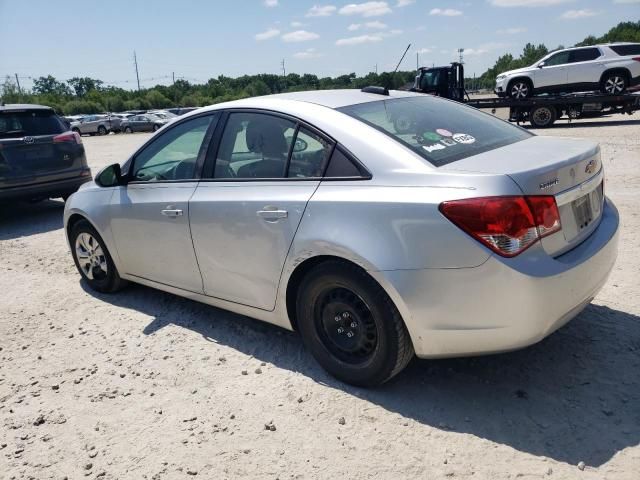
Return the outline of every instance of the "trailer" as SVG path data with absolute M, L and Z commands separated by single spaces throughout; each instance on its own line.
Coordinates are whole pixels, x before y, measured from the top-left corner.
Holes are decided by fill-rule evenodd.
M 540 128 L 550 127 L 557 120 L 564 117 L 570 121 L 579 118 L 597 117 L 612 114 L 631 114 L 640 109 L 640 93 L 625 93 L 616 95 L 592 92 L 534 96 L 524 99 L 517 99 L 493 97 L 471 99 L 465 88 L 464 69 L 462 63 L 454 62 L 449 66 L 427 68 L 423 67 L 418 69 L 414 85 L 410 90 L 439 96 L 460 102 L 479 109 L 491 109 L 493 114 L 498 109 L 509 108 L 509 121 L 517 123 L 529 122 L 533 127 Z

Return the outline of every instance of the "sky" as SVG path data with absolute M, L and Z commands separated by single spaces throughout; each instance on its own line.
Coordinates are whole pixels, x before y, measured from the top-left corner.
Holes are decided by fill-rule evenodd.
M 508 52 L 518 55 L 527 42 L 544 43 L 550 48 L 573 45 L 589 34 L 601 35 L 620 21 L 640 19 L 640 0 L 478 0 L 456 1 L 432 0 L 349 1 L 285 0 L 125 0 L 94 2 L 67 0 L 0 0 L 0 78 L 17 73 L 23 88 L 31 87 L 33 78 L 50 74 L 63 81 L 77 75 L 102 79 L 107 84 L 133 90 L 136 84 L 133 56 L 135 49 L 142 87 L 171 83 L 173 76 L 201 84 L 211 77 L 266 73 L 282 74 L 282 60 L 287 73 L 310 73 L 325 76 L 393 70 L 407 46 L 412 45 L 400 68 L 408 71 L 416 68 L 417 54 L 421 66 L 444 65 L 458 58 L 457 49 L 463 48 L 467 76 L 480 75 L 501 55 Z

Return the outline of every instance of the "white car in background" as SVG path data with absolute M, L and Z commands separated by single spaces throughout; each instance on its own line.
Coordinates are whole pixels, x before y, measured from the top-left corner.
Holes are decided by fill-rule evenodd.
M 560 50 L 549 54 L 531 66 L 502 73 L 497 76 L 495 94 L 523 100 L 535 94 L 586 91 L 601 91 L 608 94 L 622 94 L 628 87 L 640 84 L 640 43 L 619 43 L 615 44 L 598 45 Z

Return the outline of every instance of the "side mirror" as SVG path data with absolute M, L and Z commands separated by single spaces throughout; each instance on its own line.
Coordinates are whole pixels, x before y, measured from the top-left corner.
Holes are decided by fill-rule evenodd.
M 121 172 L 120 164 L 116 163 L 108 166 L 104 168 L 96 175 L 95 180 L 96 184 L 102 187 L 112 187 L 126 184 L 126 181 Z
M 538 64 L 537 67 L 539 68 L 543 68 L 545 66 L 545 62 L 542 62 Z

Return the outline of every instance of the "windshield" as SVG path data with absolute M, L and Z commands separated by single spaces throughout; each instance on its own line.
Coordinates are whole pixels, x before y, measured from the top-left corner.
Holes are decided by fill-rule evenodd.
M 458 103 L 425 95 L 405 98 L 382 100 L 343 107 L 338 110 L 359 120 L 386 134 L 404 145 L 437 167 L 529 138 L 533 135 L 527 131 L 472 108 Z
M 64 125 L 53 111 L 47 110 L 15 111 L 0 112 L 0 138 L 19 138 L 25 136 L 54 135 L 64 132 L 66 129 Z
M 421 83 L 420 87 L 422 90 L 426 90 L 430 88 L 437 87 L 439 84 L 439 79 L 441 71 L 439 70 L 435 70 L 431 71 L 424 71 L 423 75 L 421 79 Z

